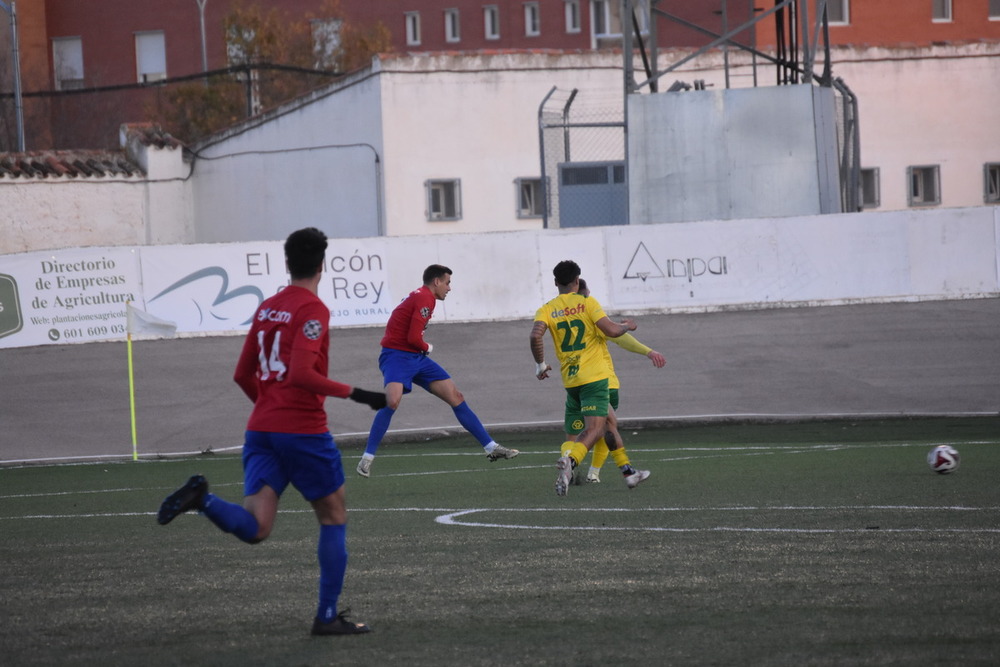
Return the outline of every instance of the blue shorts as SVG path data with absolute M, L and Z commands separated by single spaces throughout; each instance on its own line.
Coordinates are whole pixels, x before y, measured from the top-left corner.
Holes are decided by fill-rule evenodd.
M 410 393 L 413 383 L 429 391 L 429 386 L 432 382 L 449 379 L 450 375 L 435 361 L 423 354 L 383 347 L 379 359 L 379 368 L 383 374 L 385 386 L 391 382 L 397 382 L 403 384 L 403 393 Z
M 310 502 L 323 498 L 337 491 L 344 483 L 345 479 L 340 453 L 330 433 L 314 434 L 296 434 L 253 431 L 247 430 L 245 436 L 245 441 L 242 454 L 244 471 L 244 494 L 249 496 L 259 492 L 264 485 L 270 486 L 280 496 L 286 488 L 289 482 Z

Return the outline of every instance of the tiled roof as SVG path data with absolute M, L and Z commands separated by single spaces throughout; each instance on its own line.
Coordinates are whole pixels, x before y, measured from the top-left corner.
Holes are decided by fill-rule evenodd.
M 144 177 L 145 173 L 140 165 L 130 157 L 129 151 L 124 149 L 118 150 L 50 150 L 19 153 L 0 153 L 0 179 L 94 178 L 117 177 Z M 151 123 L 134 123 L 121 125 L 123 144 L 133 140 L 144 146 L 175 149 L 182 146 L 181 142 L 167 133 L 158 125 Z
M 0 178 L 26 179 L 128 177 L 145 175 L 139 165 L 129 160 L 124 151 L 100 150 L 53 150 L 0 154 Z

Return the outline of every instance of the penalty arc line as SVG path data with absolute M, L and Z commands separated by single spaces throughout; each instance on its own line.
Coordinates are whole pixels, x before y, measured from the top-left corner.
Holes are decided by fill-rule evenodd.
M 666 532 L 679 533 L 711 532 L 784 533 L 808 534 L 881 533 L 1000 533 L 1000 528 L 819 528 L 760 528 L 741 526 L 718 526 L 699 528 L 686 528 L 655 526 L 552 526 L 468 521 L 461 519 L 469 515 L 484 512 L 495 512 L 495 509 L 469 509 L 436 516 L 435 523 L 463 527 L 498 528 L 524 530 L 622 531 Z M 788 510 L 814 511 L 818 510 L 851 509 L 940 510 L 980 510 L 985 508 L 954 507 L 950 508 L 925 508 L 898 506 L 883 506 L 885 507 L 856 508 L 783 507 L 767 508 L 740 507 L 724 508 L 652 508 L 648 510 L 640 510 L 599 508 L 587 510 L 576 508 L 567 511 L 611 511 L 615 512 L 636 511 L 718 511 L 722 510 L 743 511 Z M 505 511 L 537 512 L 542 511 L 561 511 L 548 508 Z

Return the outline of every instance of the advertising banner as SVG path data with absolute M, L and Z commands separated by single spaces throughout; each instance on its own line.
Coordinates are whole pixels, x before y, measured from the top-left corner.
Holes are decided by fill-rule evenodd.
M 764 301 L 775 297 L 775 286 L 782 279 L 775 243 L 759 242 L 761 230 L 725 221 L 710 223 L 682 223 L 615 228 L 606 232 L 606 249 L 608 270 L 613 293 L 608 301 L 620 308 L 647 308 L 653 305 L 663 308 L 678 308 L 740 302 L 748 300 Z
M 0 348 L 48 344 L 60 344 L 119 339 L 124 341 L 126 334 L 126 304 L 141 298 L 137 250 L 126 248 L 80 248 L 14 255 L 0 257 Z
M 177 323 L 179 333 L 244 331 L 249 328 L 253 314 L 262 301 L 288 284 L 289 278 L 284 261 L 283 241 L 181 246 L 153 246 L 143 248 L 141 267 L 146 309 L 154 315 Z M 381 324 L 388 320 L 390 299 L 384 253 L 378 240 L 363 240 L 351 246 L 353 252 L 347 255 L 328 249 L 318 295 L 331 309 L 331 326 Z

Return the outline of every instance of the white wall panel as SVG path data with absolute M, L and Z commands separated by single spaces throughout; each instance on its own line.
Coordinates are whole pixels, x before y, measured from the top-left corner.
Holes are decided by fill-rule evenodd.
M 996 208 L 970 208 L 595 228 L 471 234 L 331 239 L 320 295 L 330 308 L 332 326 L 383 325 L 397 303 L 420 284 L 424 267 L 437 262 L 453 268 L 453 290 L 435 312 L 435 322 L 488 321 L 531 318 L 537 308 L 556 294 L 551 271 L 556 262 L 570 258 L 579 263 L 593 293 L 610 312 L 677 312 L 1000 296 L 997 253 L 1000 224 Z M 0 256 L 0 348 L 124 338 L 124 299 L 176 324 L 181 335 L 242 332 L 260 301 L 287 283 L 280 241 L 239 243 L 70 249 Z

